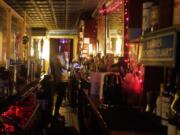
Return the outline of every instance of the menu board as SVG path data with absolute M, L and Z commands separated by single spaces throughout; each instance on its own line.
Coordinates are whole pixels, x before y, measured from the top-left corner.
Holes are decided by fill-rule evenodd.
M 142 52 L 141 61 L 146 65 L 168 65 L 175 66 L 176 56 L 176 52 L 177 38 L 177 34 L 179 34 L 175 31 L 172 31 L 168 32 L 163 32 L 162 34 L 160 33 L 151 34 L 151 35 L 144 38 L 143 43 L 143 48 Z

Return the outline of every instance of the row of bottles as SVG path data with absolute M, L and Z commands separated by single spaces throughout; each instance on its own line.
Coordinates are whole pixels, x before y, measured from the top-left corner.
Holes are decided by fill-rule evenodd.
M 178 71 L 174 71 L 174 69 L 168 69 L 167 71 L 167 75 L 165 83 L 160 85 L 160 94 L 157 99 L 156 106 L 156 115 L 161 117 L 162 121 L 162 124 L 167 126 L 168 128 L 168 135 L 180 135 L 180 72 Z
M 168 126 L 168 135 L 180 135 L 180 73 L 176 73 L 175 85 L 174 89 L 175 91 L 171 97 L 172 97 L 172 101 L 170 107 L 169 123 Z

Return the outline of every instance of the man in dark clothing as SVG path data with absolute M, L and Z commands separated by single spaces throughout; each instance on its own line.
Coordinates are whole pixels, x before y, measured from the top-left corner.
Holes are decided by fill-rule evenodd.
M 51 66 L 51 70 L 54 80 L 55 85 L 55 89 L 57 96 L 57 98 L 55 106 L 55 117 L 56 117 L 61 119 L 63 117 L 59 114 L 59 110 L 62 103 L 63 99 L 65 96 L 68 83 L 68 79 L 66 63 L 65 56 L 63 52 L 59 54 L 58 54 L 53 57 Z

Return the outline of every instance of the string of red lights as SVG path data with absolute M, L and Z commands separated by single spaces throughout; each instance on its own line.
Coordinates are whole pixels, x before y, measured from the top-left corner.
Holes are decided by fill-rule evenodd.
M 116 11 L 118 9 L 119 9 L 120 6 L 123 5 L 123 0 L 117 0 L 115 1 L 111 4 L 109 6 L 103 5 L 103 7 L 99 9 L 99 14 L 103 14 L 103 15 Z
M 104 5 L 99 11 L 99 13 L 104 15 L 115 11 L 122 5 L 123 5 L 123 0 L 117 0 L 108 6 Z
M 130 62 L 129 57 L 130 52 L 129 47 L 130 47 L 128 43 L 128 35 L 129 21 L 128 6 L 128 0 L 125 0 L 124 3 L 124 46 L 125 44 L 124 49 L 125 62 Z

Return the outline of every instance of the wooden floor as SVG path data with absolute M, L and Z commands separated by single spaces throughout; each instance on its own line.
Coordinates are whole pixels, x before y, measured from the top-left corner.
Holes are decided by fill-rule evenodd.
M 80 132 L 79 129 L 79 125 L 77 115 L 77 110 L 71 108 L 68 104 L 64 104 L 63 107 L 60 108 L 60 112 L 64 117 L 65 115 L 65 127 L 73 127 L 79 132 Z
M 79 125 L 77 114 L 77 109 L 75 109 L 71 108 L 69 103 L 67 99 L 64 99 L 59 111 L 61 115 L 63 115 L 65 118 L 65 123 L 63 123 L 63 127 L 62 129 L 62 124 L 58 124 L 58 121 L 56 125 L 55 123 L 57 122 L 50 122 L 52 123 L 48 126 L 50 130 L 42 135 L 55 135 L 53 134 L 60 135 L 78 135 L 80 134 Z M 54 97 L 54 104 L 56 100 L 56 97 Z M 61 130 L 60 132 L 56 132 L 55 130 Z M 63 129 L 63 132 L 61 132 L 62 131 Z

